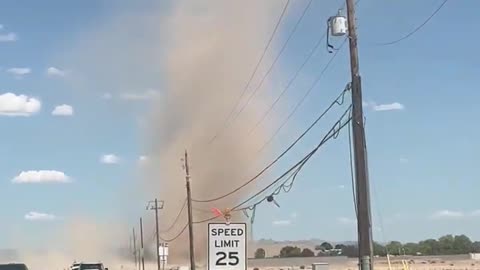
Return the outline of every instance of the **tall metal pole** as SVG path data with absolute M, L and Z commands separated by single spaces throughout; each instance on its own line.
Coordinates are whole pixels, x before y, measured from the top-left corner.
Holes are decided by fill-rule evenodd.
M 140 228 L 141 244 L 141 248 L 140 252 L 141 260 L 142 270 L 145 270 L 144 252 L 144 245 L 143 228 L 143 222 L 141 217 L 140 220 Z
M 159 200 L 155 199 L 155 213 L 156 231 L 156 251 L 155 251 L 157 255 L 157 270 L 160 270 L 160 259 L 159 248 L 160 244 L 159 233 L 158 214 L 158 201 Z
M 136 240 L 135 230 L 133 227 L 133 252 L 135 264 L 135 268 L 137 268 L 137 255 Z
M 192 208 L 191 194 L 190 183 L 190 178 L 188 160 L 188 155 L 186 150 L 184 159 L 185 163 L 186 181 L 187 196 L 188 216 L 189 233 L 190 251 L 190 270 L 195 270 L 195 266 L 194 245 L 193 227 Z
M 354 153 L 355 175 L 356 182 L 357 216 L 358 241 L 359 247 L 359 262 L 361 270 L 373 270 L 373 246 L 371 224 L 371 218 L 370 201 L 366 146 L 362 100 L 361 77 L 359 73 L 359 66 L 356 29 L 355 5 L 353 0 L 346 0 L 348 23 L 349 45 L 350 49 L 352 104 L 353 108 L 352 115 L 352 124 Z

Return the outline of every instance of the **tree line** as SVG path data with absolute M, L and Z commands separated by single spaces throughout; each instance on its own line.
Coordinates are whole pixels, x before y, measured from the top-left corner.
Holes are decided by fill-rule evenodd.
M 480 241 L 471 242 L 470 238 L 464 235 L 453 235 L 449 234 L 436 239 L 429 239 L 421 241 L 417 243 L 410 242 L 406 243 L 402 243 L 398 241 L 392 241 L 385 245 L 374 242 L 373 250 L 375 256 L 397 255 L 411 255 L 415 256 L 424 255 L 449 255 L 475 253 L 480 253 Z M 328 242 L 324 242 L 320 245 L 315 246 L 315 251 L 308 248 L 301 249 L 295 246 L 286 246 L 281 249 L 279 254 L 268 255 L 263 248 L 256 249 L 255 258 L 276 257 L 284 258 L 287 257 L 303 257 L 326 256 L 339 256 L 358 257 L 358 247 L 355 245 L 348 245 L 338 244 L 334 246 Z

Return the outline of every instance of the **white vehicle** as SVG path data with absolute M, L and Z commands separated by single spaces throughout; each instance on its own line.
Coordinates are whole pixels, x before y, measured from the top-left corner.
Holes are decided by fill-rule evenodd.
M 95 263 L 76 262 L 71 265 L 70 270 L 108 270 L 108 268 L 105 268 L 103 264 L 99 262 Z
M 74 262 L 72 265 L 71 267 L 70 265 L 70 270 L 78 270 L 80 265 L 80 263 L 78 263 Z

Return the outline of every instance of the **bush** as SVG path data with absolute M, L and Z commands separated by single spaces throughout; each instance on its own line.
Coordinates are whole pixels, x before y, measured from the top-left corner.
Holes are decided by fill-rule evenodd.
M 307 248 L 306 248 L 302 250 L 301 255 L 303 257 L 314 257 L 315 255 L 315 253 L 311 250 Z
M 257 259 L 262 259 L 266 257 L 266 253 L 264 249 L 262 248 L 258 248 L 255 252 L 254 256 L 256 260 Z

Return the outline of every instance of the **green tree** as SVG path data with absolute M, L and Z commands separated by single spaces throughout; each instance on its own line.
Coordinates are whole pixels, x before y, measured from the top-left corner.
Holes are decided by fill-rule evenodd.
M 476 253 L 480 253 L 480 241 L 476 241 L 472 243 L 472 252 Z
M 382 256 L 386 256 L 386 248 L 382 245 L 376 242 L 374 242 L 373 245 L 374 255 Z
M 344 245 L 342 249 L 342 253 L 344 256 L 351 257 L 358 257 L 359 254 L 358 247 L 353 245 Z
M 315 255 L 315 253 L 311 250 L 307 248 L 304 248 L 301 253 L 301 256 L 304 257 L 314 257 Z
M 266 253 L 264 249 L 262 248 L 258 248 L 255 252 L 254 256 L 255 256 L 256 259 L 262 259 L 266 257 Z
M 428 240 L 421 241 L 419 242 L 418 247 L 418 251 L 423 255 L 436 255 L 440 254 L 440 245 L 438 241 L 434 239 L 426 239 Z
M 389 254 L 394 255 L 400 255 L 402 251 L 402 246 L 401 242 L 396 241 L 392 241 L 386 245 L 387 251 L 388 249 Z
M 403 245 L 403 248 L 405 252 L 405 254 L 410 255 L 416 255 L 419 250 L 419 245 L 416 243 L 407 243 Z
M 441 254 L 454 254 L 454 236 L 450 234 L 440 237 L 438 240 Z
M 453 248 L 453 252 L 456 254 L 466 254 L 472 252 L 472 241 L 465 235 L 457 235 L 455 236 L 454 237 Z
M 296 247 L 290 246 L 286 246 L 282 248 L 280 252 L 280 257 L 284 257 L 282 258 L 289 257 L 300 257 L 301 255 L 301 249 L 295 246 Z
M 321 245 L 322 248 L 323 246 L 324 250 L 328 250 L 326 251 L 333 249 L 333 247 L 330 243 L 326 242 L 323 242 Z

